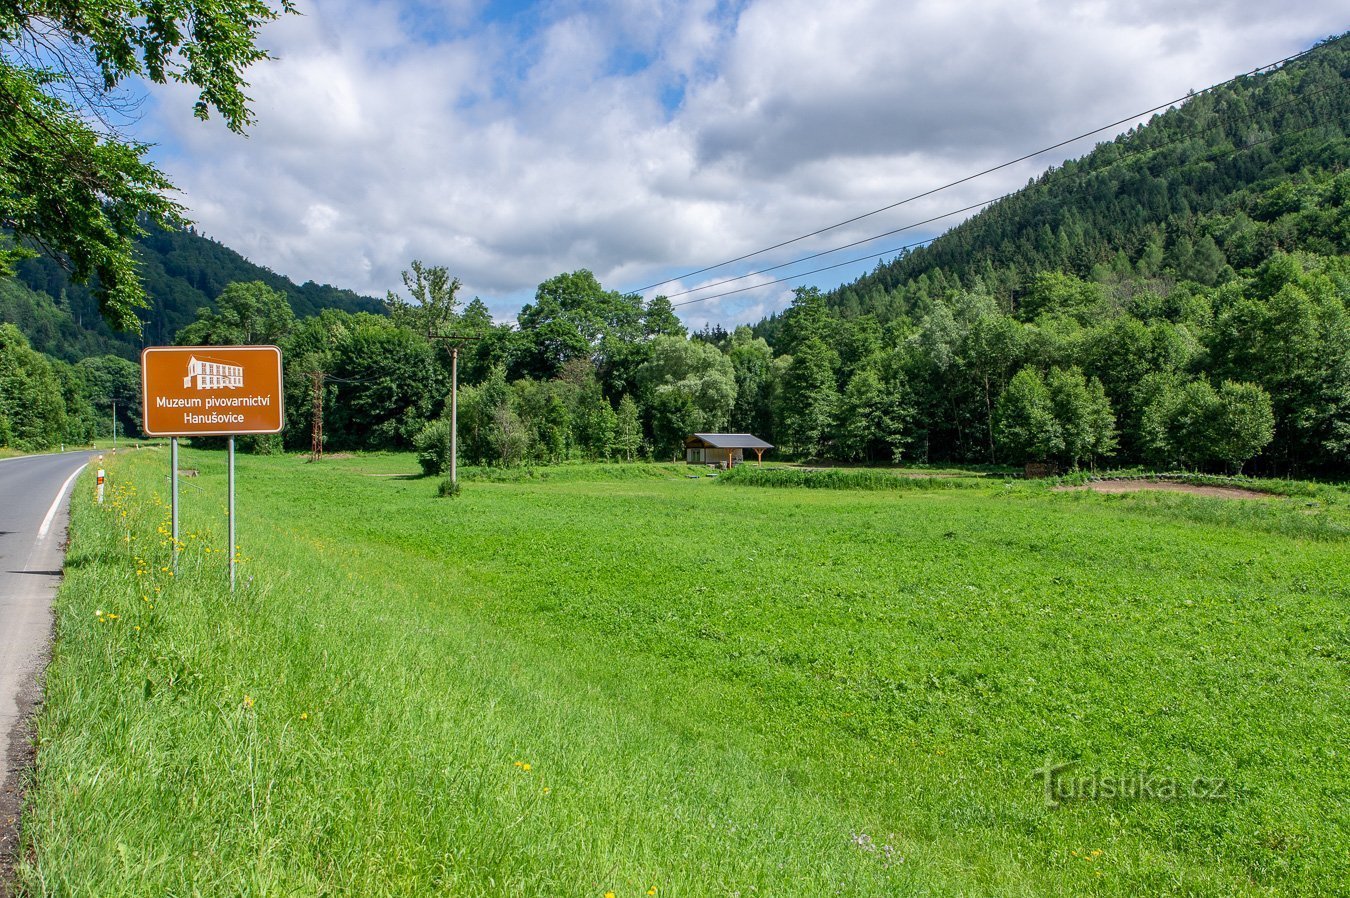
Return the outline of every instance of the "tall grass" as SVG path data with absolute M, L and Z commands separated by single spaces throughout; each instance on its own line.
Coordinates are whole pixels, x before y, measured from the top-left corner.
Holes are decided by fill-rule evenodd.
M 719 474 L 719 481 L 742 486 L 845 490 L 919 490 L 988 489 L 989 483 L 978 478 L 942 476 L 924 474 L 912 475 L 879 469 L 856 468 L 850 469 L 811 469 L 776 467 L 762 468 L 745 464 Z

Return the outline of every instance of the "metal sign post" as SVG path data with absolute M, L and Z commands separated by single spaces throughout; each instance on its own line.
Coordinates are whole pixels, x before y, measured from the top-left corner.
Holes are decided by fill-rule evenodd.
M 171 471 L 171 547 L 172 569 L 176 576 L 178 568 L 179 540 L 179 450 L 178 437 L 172 437 L 170 441 Z
M 228 499 L 227 516 L 228 522 L 229 560 L 228 564 L 230 591 L 234 592 L 236 576 L 236 556 L 235 533 L 236 518 L 235 513 L 235 437 L 231 435 L 228 439 L 227 458 L 227 483 Z
M 147 347 L 142 353 L 142 391 L 143 429 L 147 435 L 171 437 L 171 514 L 174 569 L 176 573 L 179 545 L 178 436 L 227 436 L 227 509 L 228 577 L 231 592 L 235 590 L 237 561 L 235 491 L 235 439 L 236 435 L 278 433 L 284 429 L 284 397 L 281 350 L 274 346 L 197 346 L 189 347 Z

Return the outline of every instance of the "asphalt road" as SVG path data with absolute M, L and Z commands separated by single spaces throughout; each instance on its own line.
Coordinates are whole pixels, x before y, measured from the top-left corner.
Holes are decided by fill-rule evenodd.
M 0 759 L 4 780 L 0 801 L 0 853 L 12 848 L 13 822 L 18 807 L 17 786 L 28 752 L 23 723 L 40 697 L 37 677 L 46 662 L 52 628 L 51 602 L 60 581 L 67 532 L 69 499 L 76 473 L 99 453 L 91 451 L 0 460 Z

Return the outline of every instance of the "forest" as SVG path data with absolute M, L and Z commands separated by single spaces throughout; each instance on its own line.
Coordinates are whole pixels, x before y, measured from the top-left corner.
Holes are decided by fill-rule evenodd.
M 838 289 L 798 288 L 790 308 L 755 325 L 687 333 L 669 301 L 609 291 L 586 269 L 547 279 L 512 323 L 495 323 L 481 299 L 464 300 L 448 267 L 414 262 L 379 308 L 353 294 L 312 296 L 276 280 L 245 275 L 194 286 L 186 266 L 174 275 L 205 299 L 176 305 L 176 317 L 148 315 L 148 331 L 180 344 L 278 343 L 286 356 L 288 430 L 247 441 L 255 452 L 306 450 L 320 393 L 326 450 L 418 449 L 429 472 L 445 464 L 451 344 L 460 347 L 460 453 L 469 464 L 513 465 L 579 459 L 672 458 L 691 431 L 753 432 L 777 445 L 780 457 L 873 463 L 1048 464 L 1064 469 L 1107 465 L 1340 477 L 1350 473 L 1350 150 L 1349 48 L 1338 38 L 1293 63 L 1200 94 L 1080 158 L 1059 166 L 933 241 Z M 136 432 L 137 366 L 106 346 L 51 328 L 56 286 L 38 277 L 53 264 L 36 259 L 20 282 L 1 282 L 0 369 L 0 444 L 35 449 L 106 433 L 113 398 L 126 433 Z

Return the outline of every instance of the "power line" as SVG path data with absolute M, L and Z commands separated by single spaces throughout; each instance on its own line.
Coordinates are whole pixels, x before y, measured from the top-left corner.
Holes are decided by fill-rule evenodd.
M 756 284 L 709 296 L 697 298 L 678 303 L 672 303 L 672 308 L 679 307 L 749 291 L 853 264 L 923 246 L 938 238 L 934 237 L 904 246 L 890 249 L 811 270 Z
M 1011 198 L 1022 192 L 1020 188 L 999 196 L 917 222 L 768 267 L 667 295 L 669 299 L 711 289 L 777 270 L 871 242 L 875 240 Z M 1107 171 L 1135 157 L 1158 152 L 1168 147 L 1193 140 L 1195 135 L 1183 133 L 1165 142 L 1136 147 L 1123 153 L 1107 165 L 1095 168 L 1080 168 L 1069 176 L 1081 179 Z M 1329 85 L 1299 96 L 1291 98 L 1266 109 L 1266 114 L 1303 102 L 1342 85 Z M 1242 118 L 1251 119 L 1255 117 L 1255 113 L 1250 113 Z M 871 256 L 853 261 L 863 261 Z
M 734 258 L 675 276 L 628 292 L 641 293 L 659 286 L 707 272 L 781 248 L 884 212 L 1009 167 L 1070 144 L 1168 108 L 1191 98 L 1211 92 L 1238 79 L 1286 64 L 1341 39 L 1344 35 L 1282 59 L 1236 75 L 1198 91 L 1190 92 L 1181 97 L 1064 140 L 1006 162 L 854 217 Z
M 856 241 L 782 263 L 730 278 L 671 294 L 667 298 L 669 299 L 717 287 L 769 272 L 851 248 L 946 218 L 976 209 L 1011 195 L 1006 193 L 1004 196 L 980 202 L 927 219 L 864 238 Z
M 859 257 L 808 271 L 797 273 L 746 287 L 672 304 L 672 308 L 684 306 L 737 294 L 819 273 L 920 247 L 935 241 L 939 237 L 934 237 L 923 241 Z M 1257 147 L 1281 138 L 1288 137 L 1323 126 L 1325 122 L 1319 122 L 1291 131 L 1275 135 L 1238 147 L 1234 147 L 1208 156 L 1202 161 L 1210 161 Z M 1021 191 L 1016 191 L 979 205 L 984 205 L 1014 196 Z M 1156 147 L 1145 148 L 1152 151 L 1179 141 L 1173 141 Z M 1083 174 L 1096 174 L 1107 169 L 1097 169 Z M 1124 161 L 1129 156 L 1122 156 L 1114 165 Z

